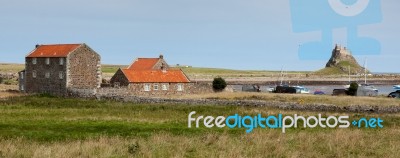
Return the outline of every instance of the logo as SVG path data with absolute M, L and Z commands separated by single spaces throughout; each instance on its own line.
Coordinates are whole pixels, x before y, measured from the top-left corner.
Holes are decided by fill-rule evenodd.
M 245 128 L 247 133 L 251 133 L 255 128 L 270 129 L 281 129 L 283 134 L 290 128 L 314 128 L 318 127 L 323 128 L 348 128 L 352 125 L 358 128 L 383 128 L 383 120 L 379 118 L 361 118 L 357 120 L 353 120 L 351 124 L 348 116 L 331 116 L 323 117 L 320 113 L 316 116 L 303 116 L 295 114 L 292 116 L 284 116 L 281 114 L 271 115 L 264 117 L 260 114 L 253 116 L 242 116 L 238 114 L 231 115 L 226 117 L 222 116 L 215 117 L 211 116 L 205 116 L 201 115 L 196 117 L 193 117 L 197 112 L 193 111 L 188 114 L 188 128 L 192 128 L 193 124 L 197 129 L 201 126 L 208 128 L 214 128 L 212 127 L 220 128 L 227 127 L 232 129 L 235 128 Z
M 379 41 L 373 38 L 360 36 L 357 27 L 368 24 L 380 23 L 382 20 L 382 16 L 380 4 L 380 0 L 290 0 L 292 27 L 293 31 L 297 33 L 301 33 L 315 31 L 321 31 L 321 41 L 303 41 L 306 42 L 299 45 L 298 54 L 300 59 L 309 60 L 329 59 L 330 53 L 323 53 L 332 49 L 333 45 L 333 30 L 337 28 L 347 28 L 347 47 L 351 49 L 353 55 L 374 55 L 379 54 L 381 49 Z

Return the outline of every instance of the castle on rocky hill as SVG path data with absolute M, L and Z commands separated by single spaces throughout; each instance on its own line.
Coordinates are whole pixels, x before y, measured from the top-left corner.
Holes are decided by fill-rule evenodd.
M 348 73 L 350 70 L 351 72 L 352 73 L 359 73 L 364 71 L 364 68 L 358 64 L 357 60 L 353 57 L 351 52 L 348 48 L 340 46 L 341 45 L 336 44 L 334 49 L 332 50 L 332 54 L 330 59 L 329 60 L 326 65 L 326 68 L 332 68 L 336 69 L 342 73 Z

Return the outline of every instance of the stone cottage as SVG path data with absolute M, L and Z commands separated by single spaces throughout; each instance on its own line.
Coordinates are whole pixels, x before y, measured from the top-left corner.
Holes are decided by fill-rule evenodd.
M 189 79 L 181 69 L 171 69 L 164 59 L 162 55 L 160 55 L 159 58 L 137 58 L 128 68 L 122 69 L 120 68 L 111 79 L 110 82 L 114 87 L 127 87 L 131 94 L 140 95 L 158 95 L 179 94 L 183 94 L 192 93 L 195 85 L 191 83 Z
M 30 93 L 48 93 L 56 95 L 67 95 L 72 91 L 78 89 L 95 89 L 100 87 L 101 81 L 101 72 L 100 55 L 88 46 L 85 44 L 57 44 L 53 45 L 36 45 L 36 48 L 25 57 L 25 70 L 19 72 L 20 91 Z

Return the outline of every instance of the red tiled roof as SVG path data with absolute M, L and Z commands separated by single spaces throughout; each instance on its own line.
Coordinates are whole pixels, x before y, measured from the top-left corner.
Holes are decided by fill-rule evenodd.
M 138 58 L 138 59 L 134 61 L 135 62 L 131 64 L 128 68 L 128 69 L 133 70 L 151 70 L 154 66 L 159 60 L 159 58 Z
M 81 46 L 81 44 L 58 44 L 54 45 L 40 45 L 27 56 L 28 57 L 65 57 L 74 50 Z
M 168 70 L 164 72 L 161 70 L 140 70 L 122 69 L 123 72 L 128 79 L 130 83 L 186 83 L 190 82 L 189 80 L 184 73 L 180 70 Z

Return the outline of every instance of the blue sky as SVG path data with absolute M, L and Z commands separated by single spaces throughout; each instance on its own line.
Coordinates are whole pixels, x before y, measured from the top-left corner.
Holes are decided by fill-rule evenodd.
M 0 62 L 15 63 L 23 63 L 25 55 L 31 51 L 36 44 L 75 43 L 86 43 L 102 56 L 102 63 L 109 64 L 129 64 L 136 57 L 156 57 L 162 53 L 169 64 L 178 64 L 202 67 L 212 67 L 249 70 L 279 70 L 283 66 L 288 70 L 316 70 L 324 67 L 329 58 L 314 60 L 302 59 L 297 50 L 305 43 L 321 40 L 321 30 L 306 32 L 293 31 L 298 24 L 294 24 L 292 17 L 293 6 L 289 0 L 274 1 L 270 0 L 115 0 L 71 0 L 67 1 L 55 0 L 0 0 Z M 398 16 L 400 8 L 400 1 L 394 0 L 381 0 L 380 5 L 381 19 L 377 22 L 357 26 L 358 35 L 376 39 L 380 44 L 380 51 L 373 55 L 355 55 L 361 65 L 364 59 L 368 58 L 368 68 L 374 72 L 400 72 L 398 61 L 400 60 L 399 48 L 400 22 Z M 347 30 L 345 26 L 349 22 L 343 20 L 343 27 L 332 28 L 332 43 L 340 43 L 347 46 Z M 351 5 L 358 0 L 341 0 L 345 4 Z M 312 7 L 317 8 L 322 8 L 319 3 L 314 3 Z M 321 52 L 330 55 L 331 49 Z M 362 17 L 361 21 L 369 18 Z

